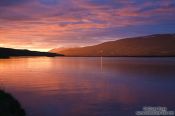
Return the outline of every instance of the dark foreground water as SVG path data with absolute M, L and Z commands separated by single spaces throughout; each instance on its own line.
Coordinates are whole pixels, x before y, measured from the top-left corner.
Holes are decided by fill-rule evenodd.
M 30 58 L 22 58 L 0 59 L 0 87 L 11 93 L 19 100 L 29 116 L 134 116 L 136 111 L 141 110 L 143 106 L 161 106 L 166 107 L 170 110 L 175 110 L 175 58 L 102 58 L 77 58 L 71 57 L 67 58 L 63 57 L 54 58 L 40 57 L 34 57 Z

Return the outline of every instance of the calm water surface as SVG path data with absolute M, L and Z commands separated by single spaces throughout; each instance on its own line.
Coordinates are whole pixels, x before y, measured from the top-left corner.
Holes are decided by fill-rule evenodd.
M 19 100 L 26 111 L 28 116 L 134 116 L 136 110 L 142 110 L 142 106 L 164 106 L 168 108 L 168 110 L 175 110 L 175 58 L 102 58 L 80 58 L 68 57 L 70 58 L 62 57 L 55 58 L 39 57 L 32 57 L 28 58 L 22 58 L 0 59 L 0 87 L 11 93 Z

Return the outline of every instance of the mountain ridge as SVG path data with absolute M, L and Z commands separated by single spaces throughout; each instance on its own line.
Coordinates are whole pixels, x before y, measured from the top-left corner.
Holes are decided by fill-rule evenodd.
M 101 56 L 111 57 L 120 56 L 143 56 L 143 57 L 150 56 L 156 57 L 161 56 L 175 56 L 175 34 L 153 34 L 155 35 L 151 35 L 138 37 L 127 38 L 113 41 L 106 42 L 96 45 L 83 47 L 75 48 L 68 48 L 64 50 L 59 50 L 59 53 L 63 54 L 66 56 L 98 56 L 96 57 Z M 48 52 L 57 53 L 57 49 L 53 49 Z
M 18 49 L 8 48 L 0 47 L 0 58 L 7 58 L 15 56 L 45 56 L 49 57 L 60 56 L 64 56 L 62 54 L 54 53 L 46 52 L 32 51 L 25 49 Z

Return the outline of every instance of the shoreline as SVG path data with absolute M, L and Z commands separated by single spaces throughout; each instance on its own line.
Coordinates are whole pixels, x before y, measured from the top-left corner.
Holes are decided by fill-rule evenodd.
M 122 58 L 173 58 L 174 57 L 175 59 L 175 56 L 51 56 L 54 58 L 57 57 L 72 57 L 76 58 L 77 57 L 77 58 L 84 57 L 90 58 L 90 57 L 94 58 L 92 57 L 105 57 L 103 58 L 107 57 L 105 58 L 109 57 L 118 58 L 124 57 Z M 0 57 L 0 59 L 7 59 L 14 58 L 18 58 L 23 57 L 21 58 L 35 57 L 50 57 L 48 56 L 7 56 L 5 57 Z

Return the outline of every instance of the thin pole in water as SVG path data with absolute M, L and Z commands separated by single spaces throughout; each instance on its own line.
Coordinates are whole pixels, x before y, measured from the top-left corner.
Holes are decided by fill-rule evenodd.
M 103 71 L 103 57 L 101 55 L 101 71 Z

